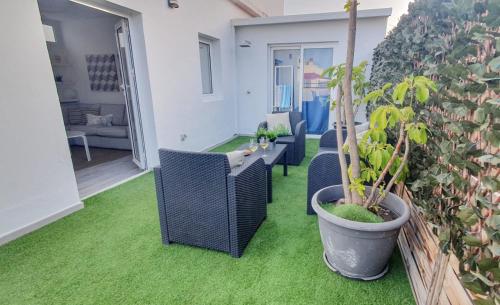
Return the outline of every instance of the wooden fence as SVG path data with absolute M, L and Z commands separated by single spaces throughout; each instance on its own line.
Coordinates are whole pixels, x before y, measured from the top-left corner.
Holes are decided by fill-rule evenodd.
M 445 255 L 439 250 L 439 242 L 431 230 L 430 226 L 424 219 L 416 206 L 412 203 L 411 194 L 406 188 L 398 185 L 397 193 L 409 204 L 411 211 L 411 216 L 409 222 L 403 227 L 398 240 L 399 246 L 416 301 L 417 305 L 473 305 L 471 295 L 468 290 L 463 287 L 458 277 L 458 260 L 453 254 Z

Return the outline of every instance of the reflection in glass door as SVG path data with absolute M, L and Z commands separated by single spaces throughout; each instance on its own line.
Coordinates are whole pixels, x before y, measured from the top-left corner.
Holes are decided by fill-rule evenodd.
M 322 76 L 323 71 L 327 68 L 333 65 L 333 48 L 321 47 L 307 47 L 303 49 L 303 70 L 302 93 L 301 106 L 303 118 L 306 120 L 306 129 L 308 134 L 323 134 L 328 128 L 330 108 L 330 90 L 327 86 L 329 79 Z
M 285 48 L 273 50 L 273 111 L 287 111 L 298 110 L 299 104 L 300 76 L 300 58 L 301 50 L 298 48 Z

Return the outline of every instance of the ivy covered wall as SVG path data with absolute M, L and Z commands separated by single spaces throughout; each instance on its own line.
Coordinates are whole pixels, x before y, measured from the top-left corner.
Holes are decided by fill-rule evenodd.
M 420 119 L 428 124 L 428 144 L 412 150 L 410 165 L 411 178 L 406 183 L 412 192 L 414 200 L 439 237 L 441 249 L 445 252 L 451 251 L 459 260 L 462 284 L 474 295 L 476 304 L 500 304 L 499 290 L 500 274 L 499 262 L 500 250 L 500 213 L 498 209 L 500 184 L 499 177 L 500 147 L 500 0 L 477 1 L 455 0 L 417 0 L 410 5 L 408 14 L 403 16 L 399 24 L 375 50 L 371 78 L 371 87 L 377 88 L 388 82 L 395 83 L 401 81 L 404 75 L 426 75 L 438 83 L 438 94 L 433 95 L 429 104 L 424 108 L 416 109 Z

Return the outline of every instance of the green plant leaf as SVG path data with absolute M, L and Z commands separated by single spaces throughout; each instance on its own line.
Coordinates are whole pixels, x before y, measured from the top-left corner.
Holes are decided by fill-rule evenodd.
M 498 261 L 497 261 L 493 258 L 484 258 L 478 261 L 478 267 L 483 271 L 488 271 L 494 268 L 498 268 Z
M 500 229 L 500 215 L 492 215 L 487 221 L 486 223 L 493 229 L 497 231 L 499 231 Z
M 496 155 L 484 155 L 480 157 L 477 159 L 481 162 L 485 163 L 489 163 L 493 165 L 494 166 L 498 166 L 496 165 L 500 164 L 500 156 Z
M 489 299 L 479 299 L 473 300 L 473 303 L 476 305 L 495 305 L 494 299 L 493 301 L 491 298 L 487 298 Z
M 428 100 L 429 96 L 429 90 L 426 86 L 420 85 L 416 85 L 416 94 L 415 96 L 417 101 L 421 103 L 425 103 Z
M 477 247 L 482 245 L 481 240 L 478 238 L 472 235 L 467 235 L 463 237 L 463 239 L 464 243 L 470 246 L 475 246 Z
M 493 192 L 496 192 L 500 190 L 500 182 L 497 178 L 488 176 L 485 176 L 484 178 L 483 176 L 481 181 L 486 188 Z
M 409 88 L 409 85 L 407 81 L 404 81 L 400 83 L 395 86 L 392 97 L 394 102 L 397 104 L 402 104 Z
M 465 224 L 469 226 L 471 226 L 478 222 L 478 217 L 472 208 L 463 208 L 458 212 L 457 217 Z
M 384 106 L 380 106 L 373 112 L 370 118 L 370 128 L 375 129 L 382 130 L 386 128 L 387 126 L 387 120 L 386 107 Z
M 477 63 L 473 64 L 468 66 L 470 67 L 468 67 L 470 71 L 479 77 L 481 77 L 485 74 L 486 70 L 486 69 L 484 65 L 480 63 Z
M 495 284 L 486 277 L 480 273 L 471 271 L 470 273 L 474 275 L 474 276 L 480 280 L 485 284 L 488 286 L 493 287 Z
M 493 72 L 495 72 L 499 73 L 500 71 L 500 56 L 499 56 L 497 57 L 496 57 L 489 62 L 488 65 Z
M 485 122 L 487 115 L 487 113 L 485 109 L 483 108 L 478 108 L 474 113 L 474 121 L 481 124 L 481 123 Z

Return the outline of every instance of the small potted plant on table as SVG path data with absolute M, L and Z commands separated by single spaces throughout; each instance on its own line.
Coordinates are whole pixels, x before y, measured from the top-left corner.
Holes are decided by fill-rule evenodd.
M 265 138 L 267 137 L 267 133 L 268 131 L 264 128 L 259 128 L 256 133 L 256 139 L 258 143 L 261 138 Z
M 269 141 L 271 150 L 273 150 L 274 149 L 276 145 L 277 133 L 273 130 L 268 130 L 266 134 L 267 138 Z

